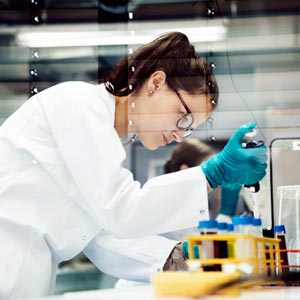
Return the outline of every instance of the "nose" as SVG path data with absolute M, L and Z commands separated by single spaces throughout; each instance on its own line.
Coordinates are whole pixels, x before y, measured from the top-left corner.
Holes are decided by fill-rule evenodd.
M 180 142 L 183 140 L 183 133 L 181 133 L 178 131 L 174 131 L 173 130 L 172 135 L 175 141 L 179 143 Z

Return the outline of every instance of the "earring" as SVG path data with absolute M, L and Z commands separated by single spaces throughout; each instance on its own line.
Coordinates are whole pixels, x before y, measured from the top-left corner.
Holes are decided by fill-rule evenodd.
M 135 107 L 135 102 L 131 102 L 130 105 L 133 110 Z
M 218 105 L 217 104 L 217 102 L 213 99 L 211 99 L 211 104 L 214 106 Z
M 130 118 L 128 121 L 128 125 L 131 126 L 133 126 L 134 123 L 132 119 L 131 121 Z
M 207 84 L 211 90 L 212 89 L 216 86 L 215 85 L 213 82 L 209 81 L 208 80 Z
M 148 96 L 152 96 L 154 92 L 153 90 L 149 90 L 148 92 Z

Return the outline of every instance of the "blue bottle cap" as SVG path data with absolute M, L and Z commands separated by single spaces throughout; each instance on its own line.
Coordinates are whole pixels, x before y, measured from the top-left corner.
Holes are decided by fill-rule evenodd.
M 204 229 L 204 228 L 208 229 L 217 228 L 217 221 L 213 219 L 209 219 L 211 220 L 205 220 L 199 221 L 198 226 L 199 229 Z
M 228 225 L 227 223 L 227 231 L 229 232 L 233 232 L 234 231 L 234 227 L 233 224 L 229 223 Z
M 227 230 L 228 224 L 225 222 L 218 222 L 217 227 L 218 230 Z
M 262 221 L 261 218 L 253 218 L 253 226 L 261 226 L 262 225 Z
M 233 216 L 232 218 L 232 222 L 234 226 L 240 225 L 241 223 L 240 224 L 241 220 L 240 222 L 241 216 Z
M 241 216 L 240 220 L 240 224 L 243 225 L 251 225 L 253 222 L 253 217 L 251 216 Z
M 285 228 L 285 226 L 283 225 L 275 225 L 274 228 L 274 233 L 280 233 L 281 232 L 286 233 Z

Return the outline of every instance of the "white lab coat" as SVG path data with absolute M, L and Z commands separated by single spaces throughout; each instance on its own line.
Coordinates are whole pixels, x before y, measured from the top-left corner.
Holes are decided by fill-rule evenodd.
M 116 287 L 120 287 L 129 286 L 146 283 L 149 284 L 154 273 L 162 271 L 166 260 L 175 246 L 180 242 L 184 241 L 186 236 L 195 235 L 199 234 L 199 229 L 195 227 L 174 232 L 166 233 L 161 235 L 151 236 L 147 236 L 136 239 L 118 239 L 108 234 L 101 238 L 97 237 L 91 244 L 87 246 L 84 252 L 88 257 L 92 258 L 93 263 L 104 272 L 122 278 L 116 283 Z M 131 271 L 127 272 L 129 268 Z
M 201 168 L 197 167 L 151 179 L 142 187 L 133 178 L 132 174 L 121 166 L 126 154 L 114 127 L 114 118 L 115 106 L 114 97 L 106 91 L 104 85 L 94 85 L 81 82 L 68 82 L 54 86 L 32 97 L 4 122 L 0 130 L 0 299 L 25 298 L 45 296 L 51 292 L 56 271 L 56 266 L 59 262 L 70 259 L 87 247 L 92 247 L 95 238 L 100 239 L 107 234 L 123 238 L 139 238 L 196 226 L 199 219 L 208 217 L 206 180 Z M 108 270 L 109 266 L 102 268 Z
M 104 272 L 116 277 L 131 281 L 149 283 L 151 279 L 151 275 L 161 271 L 168 257 L 175 246 L 179 241 L 169 239 L 159 235 L 142 237 L 134 239 L 124 239 L 116 238 L 109 234 L 104 234 L 106 235 L 97 236 L 83 251 L 86 256 L 90 258 L 94 265 Z

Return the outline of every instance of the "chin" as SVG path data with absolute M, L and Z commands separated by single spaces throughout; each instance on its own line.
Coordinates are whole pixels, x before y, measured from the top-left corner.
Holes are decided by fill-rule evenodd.
M 141 134 L 139 135 L 139 139 L 143 146 L 149 150 L 155 150 L 160 147 L 163 146 L 164 140 L 163 142 L 162 135 L 160 134 L 156 134 L 152 132 L 152 133 Z
M 147 148 L 149 150 L 155 150 L 159 148 L 161 146 L 157 145 L 147 145 L 143 144 L 145 148 Z
M 152 143 L 150 142 L 140 140 L 144 147 L 148 149 L 149 150 L 155 150 L 161 146 L 161 145 L 154 144 L 152 141 Z

